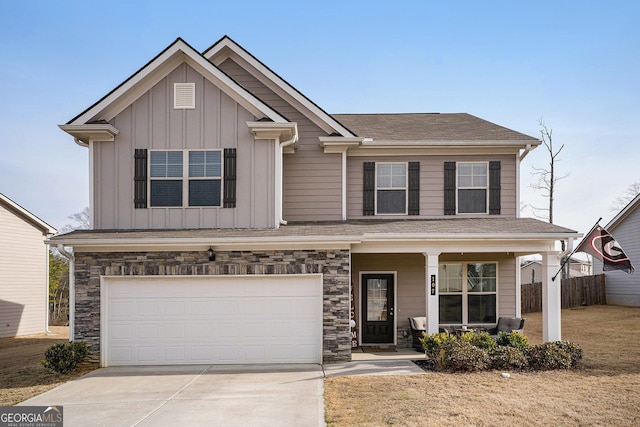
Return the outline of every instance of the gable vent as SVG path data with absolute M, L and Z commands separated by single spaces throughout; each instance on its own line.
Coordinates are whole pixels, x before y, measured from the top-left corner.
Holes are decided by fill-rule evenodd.
M 174 83 L 174 109 L 195 109 L 195 83 Z

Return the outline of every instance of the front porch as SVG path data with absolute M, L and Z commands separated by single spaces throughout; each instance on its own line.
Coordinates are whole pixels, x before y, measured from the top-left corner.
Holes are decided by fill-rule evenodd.
M 412 334 L 409 322 L 409 317 L 427 317 L 426 333 L 434 334 L 445 328 L 454 328 L 468 325 L 491 328 L 496 324 L 499 317 L 521 317 L 520 294 L 519 257 L 524 253 L 509 251 L 473 252 L 468 246 L 465 251 L 439 253 L 435 251 L 419 253 L 411 252 L 368 252 L 352 251 L 352 315 L 355 325 L 352 329 L 352 346 L 360 348 L 352 352 L 352 360 L 362 360 L 396 358 L 419 358 L 421 354 L 412 349 Z M 561 340 L 560 319 L 560 283 L 550 280 L 559 268 L 559 252 L 549 250 L 542 253 L 546 273 L 543 288 L 543 331 L 544 341 Z M 373 347 L 395 347 L 395 352 L 361 351 Z

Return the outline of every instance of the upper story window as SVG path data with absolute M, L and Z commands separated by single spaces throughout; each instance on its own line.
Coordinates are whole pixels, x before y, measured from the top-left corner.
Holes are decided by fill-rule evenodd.
M 150 151 L 150 207 L 210 206 L 221 206 L 222 176 L 221 150 L 201 151 Z
M 457 172 L 457 183 L 458 213 L 487 213 L 488 201 L 488 162 L 468 163 L 459 162 Z
M 363 162 L 363 216 L 384 215 L 419 215 L 420 211 L 420 162 Z
M 376 163 L 376 214 L 407 214 L 407 163 Z

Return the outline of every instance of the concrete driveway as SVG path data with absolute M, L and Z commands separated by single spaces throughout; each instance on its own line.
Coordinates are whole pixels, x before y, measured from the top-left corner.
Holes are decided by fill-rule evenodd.
M 21 403 L 28 406 L 62 406 L 65 426 L 251 426 L 269 426 L 282 425 L 313 426 L 324 425 L 323 386 L 323 371 L 321 365 L 274 365 L 220 366 L 199 365 L 195 366 L 117 367 L 103 368 Z

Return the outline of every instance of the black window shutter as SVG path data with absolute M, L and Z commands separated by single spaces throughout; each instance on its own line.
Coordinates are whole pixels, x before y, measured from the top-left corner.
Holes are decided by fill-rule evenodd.
M 236 208 L 236 148 L 226 148 L 224 151 L 224 185 L 223 208 Z
M 444 215 L 456 215 L 456 162 L 444 162 Z
M 494 215 L 499 215 L 501 212 L 501 161 L 490 161 L 489 164 L 489 214 Z
M 134 206 L 136 209 L 147 208 L 147 149 L 135 149 L 134 158 Z
M 363 216 L 371 216 L 375 214 L 375 162 L 363 162 Z
M 420 211 L 420 162 L 409 162 L 408 167 L 408 215 L 419 215 Z

